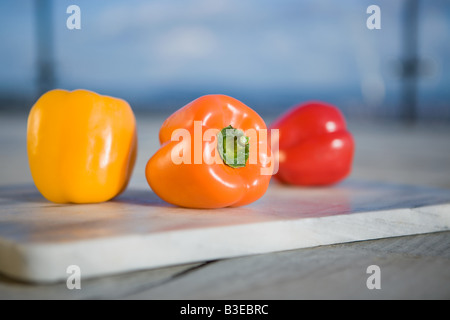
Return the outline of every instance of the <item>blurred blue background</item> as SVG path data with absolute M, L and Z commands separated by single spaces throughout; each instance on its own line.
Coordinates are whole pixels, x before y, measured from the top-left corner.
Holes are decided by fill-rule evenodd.
M 313 99 L 334 103 L 349 117 L 371 118 L 376 117 L 450 120 L 450 1 L 399 0 L 395 1 L 355 0 L 344 1 L 322 0 L 157 0 L 153 1 L 135 0 L 124 1 L 110 0 L 83 1 L 47 0 L 9 0 L 0 2 L 0 110 L 27 110 L 43 91 L 54 88 L 74 89 L 83 88 L 126 99 L 136 111 L 172 112 L 202 94 L 223 93 L 239 99 L 261 113 L 277 114 L 300 102 Z M 367 7 L 374 4 L 381 8 L 381 30 L 370 30 L 366 27 Z M 66 25 L 68 5 L 77 4 L 81 10 L 81 30 L 69 30 Z

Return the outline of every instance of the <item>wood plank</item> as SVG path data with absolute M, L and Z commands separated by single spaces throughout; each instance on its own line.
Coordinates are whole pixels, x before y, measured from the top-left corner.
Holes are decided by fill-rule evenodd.
M 73 300 L 86 299 L 115 299 L 138 292 L 144 291 L 169 281 L 189 271 L 198 268 L 204 264 L 199 263 L 180 265 L 162 268 L 119 274 L 105 277 L 86 279 L 82 277 L 80 289 L 68 289 L 65 281 L 51 284 L 32 284 L 16 281 L 4 276 L 0 275 L 0 299 L 4 300 L 15 299 L 41 299 Z
M 431 234 L 400 237 L 302 249 L 216 261 L 176 279 L 145 291 L 126 296 L 128 299 L 271 299 L 450 299 L 450 288 L 447 284 L 450 274 L 450 231 Z M 380 269 L 381 289 L 368 290 L 366 283 L 369 276 L 366 272 L 369 265 L 378 265 Z

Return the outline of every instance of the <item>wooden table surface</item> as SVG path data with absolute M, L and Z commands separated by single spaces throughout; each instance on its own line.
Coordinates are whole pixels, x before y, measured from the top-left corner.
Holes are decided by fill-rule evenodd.
M 450 232 L 434 233 L 333 245 L 188 264 L 82 280 L 81 290 L 69 290 L 65 282 L 45 285 L 22 283 L 0 275 L 0 299 L 232 299 L 450 299 Z M 431 123 L 404 125 L 380 119 L 373 122 L 350 120 L 349 125 L 355 137 L 357 147 L 351 179 L 365 179 L 375 181 L 419 185 L 450 189 L 450 125 Z M 0 187 L 32 184 L 26 156 L 26 114 L 0 114 Z M 146 160 L 158 149 L 157 135 L 163 116 L 138 114 L 139 154 L 131 185 L 143 186 L 145 182 L 143 173 Z M 366 271 L 369 265 L 379 265 L 381 272 L 381 290 L 369 290 L 365 283 L 369 276 Z

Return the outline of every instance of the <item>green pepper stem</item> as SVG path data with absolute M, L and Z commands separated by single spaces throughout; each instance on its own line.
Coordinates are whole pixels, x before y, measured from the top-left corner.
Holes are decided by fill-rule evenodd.
M 249 156 L 249 139 L 242 130 L 234 128 L 230 125 L 220 131 L 217 136 L 218 140 L 217 147 L 220 155 L 225 164 L 233 168 L 245 167 Z

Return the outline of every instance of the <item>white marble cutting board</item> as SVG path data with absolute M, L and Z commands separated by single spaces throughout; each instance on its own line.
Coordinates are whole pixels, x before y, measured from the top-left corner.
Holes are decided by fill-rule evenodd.
M 195 210 L 178 208 L 165 203 L 154 195 L 149 188 L 130 189 L 115 200 L 101 204 L 79 205 L 57 205 L 44 200 L 33 186 L 0 188 L 0 272 L 17 279 L 33 282 L 48 282 L 64 280 L 68 277 L 67 266 L 78 265 L 84 278 L 142 269 L 261 253 L 372 239 L 449 230 L 450 226 L 450 190 L 445 190 L 364 182 L 347 181 L 336 186 L 327 188 L 303 188 L 287 187 L 272 183 L 266 195 L 258 201 L 246 207 L 214 210 Z

